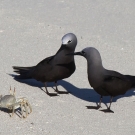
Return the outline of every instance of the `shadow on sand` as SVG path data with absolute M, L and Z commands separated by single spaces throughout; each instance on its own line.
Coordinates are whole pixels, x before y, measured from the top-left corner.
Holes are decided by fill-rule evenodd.
M 10 110 L 6 108 L 0 108 L 0 111 L 2 111 L 8 114 L 9 114 L 10 117 L 12 117 L 12 110 Z M 21 109 L 19 108 L 17 109 L 15 109 L 14 113 L 19 117 L 21 118 L 22 113 L 21 115 Z
M 59 82 L 58 80 L 58 85 L 60 85 L 64 88 L 65 88 L 67 92 L 68 92 L 74 96 L 80 99 L 91 102 L 98 103 L 100 98 L 100 97 L 93 89 L 87 88 L 79 88 L 68 82 L 64 80 L 60 80 Z M 40 82 L 39 82 L 34 79 L 25 80 L 15 79 L 17 81 L 21 83 L 24 83 L 31 86 L 41 88 L 39 89 L 43 90 L 42 87 L 44 87 L 44 84 Z M 116 102 L 119 98 L 128 97 L 135 95 L 135 93 L 133 89 L 131 90 L 128 91 L 128 93 L 127 91 L 125 95 L 121 95 L 113 98 L 113 102 Z M 110 103 L 110 98 L 108 95 L 107 97 L 103 97 L 103 98 L 102 102 L 106 104 L 106 103 Z M 54 84 L 55 83 L 47 83 L 47 87 L 55 87 Z

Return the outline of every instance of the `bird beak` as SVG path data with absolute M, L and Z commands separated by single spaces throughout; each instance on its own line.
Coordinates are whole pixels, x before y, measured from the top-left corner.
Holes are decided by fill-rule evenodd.
M 68 48 L 69 47 L 65 44 L 63 44 L 61 45 L 62 49 Z
M 61 45 L 66 47 L 68 45 L 66 44 L 61 43 L 63 44 Z
M 81 52 L 76 52 L 67 54 L 68 55 L 79 55 L 83 56 Z

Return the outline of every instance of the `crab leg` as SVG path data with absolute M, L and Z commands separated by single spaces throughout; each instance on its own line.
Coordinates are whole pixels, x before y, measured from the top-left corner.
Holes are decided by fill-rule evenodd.
M 23 110 L 23 103 L 21 101 L 21 108 L 22 118 L 26 118 L 25 117 Z
M 28 106 L 30 110 L 29 114 L 30 113 L 32 112 L 32 108 L 28 101 L 26 101 L 27 106 Z
M 24 106 L 26 114 L 26 115 L 25 119 L 28 115 L 28 112 L 27 107 L 25 101 L 23 105 Z
M 12 115 L 9 116 L 12 117 L 13 117 L 15 108 L 14 107 L 16 106 L 11 105 L 7 105 L 7 108 L 10 110 L 12 110 Z
M 13 109 L 12 113 L 12 117 L 13 117 L 15 109 L 15 106 L 13 106 L 13 108 L 11 109 Z

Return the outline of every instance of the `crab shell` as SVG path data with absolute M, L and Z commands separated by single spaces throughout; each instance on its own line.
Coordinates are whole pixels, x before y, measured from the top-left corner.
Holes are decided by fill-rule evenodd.
M 0 99 L 0 107 L 2 108 L 4 108 L 11 109 L 7 107 L 10 106 L 11 106 L 16 103 L 16 100 L 15 96 L 11 95 L 6 95 Z

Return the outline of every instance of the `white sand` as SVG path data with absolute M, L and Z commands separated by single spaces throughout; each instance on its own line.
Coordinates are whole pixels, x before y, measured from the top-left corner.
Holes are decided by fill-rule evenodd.
M 16 115 L 11 119 L 8 114 L 0 110 L 0 135 L 67 135 L 135 135 L 135 98 L 133 90 L 126 93 L 122 98 L 116 97 L 113 101 L 111 109 L 114 111 L 114 114 L 106 113 L 96 110 L 88 110 L 85 106 L 95 105 L 99 100 L 99 96 L 90 86 L 87 79 L 87 73 L 86 60 L 82 57 L 75 57 L 77 69 L 75 73 L 69 78 L 59 82 L 59 90 L 64 90 L 71 91 L 73 94 L 65 95 L 60 95 L 56 97 L 50 97 L 43 92 L 39 87 L 44 87 L 42 83 L 35 81 L 26 81 L 26 83 L 21 83 L 16 81 L 10 76 L 7 74 L 13 74 L 12 65 L 21 66 L 31 66 L 36 64 L 41 60 L 56 53 L 61 44 L 61 39 L 63 35 L 69 32 L 72 32 L 76 34 L 78 39 L 78 45 L 75 51 L 79 51 L 88 46 L 96 47 L 100 52 L 103 60 L 103 64 L 105 68 L 116 70 L 122 73 L 135 75 L 135 1 L 131 0 L 86 0 L 82 1 L 76 0 L 68 0 L 68 2 L 63 0 L 51 1 L 49 0 L 45 2 L 41 0 L 36 1 L 30 0 L 16 1 L 0 1 L 0 64 L 0 87 L 2 95 L 8 94 L 9 86 L 16 87 L 16 93 L 17 97 L 27 97 L 33 108 L 33 112 L 29 115 L 27 119 L 21 119 Z M 102 101 L 109 103 L 110 98 L 108 97 Z M 55 91 L 49 86 L 50 93 Z M 102 109 L 106 109 L 105 104 L 102 104 Z

